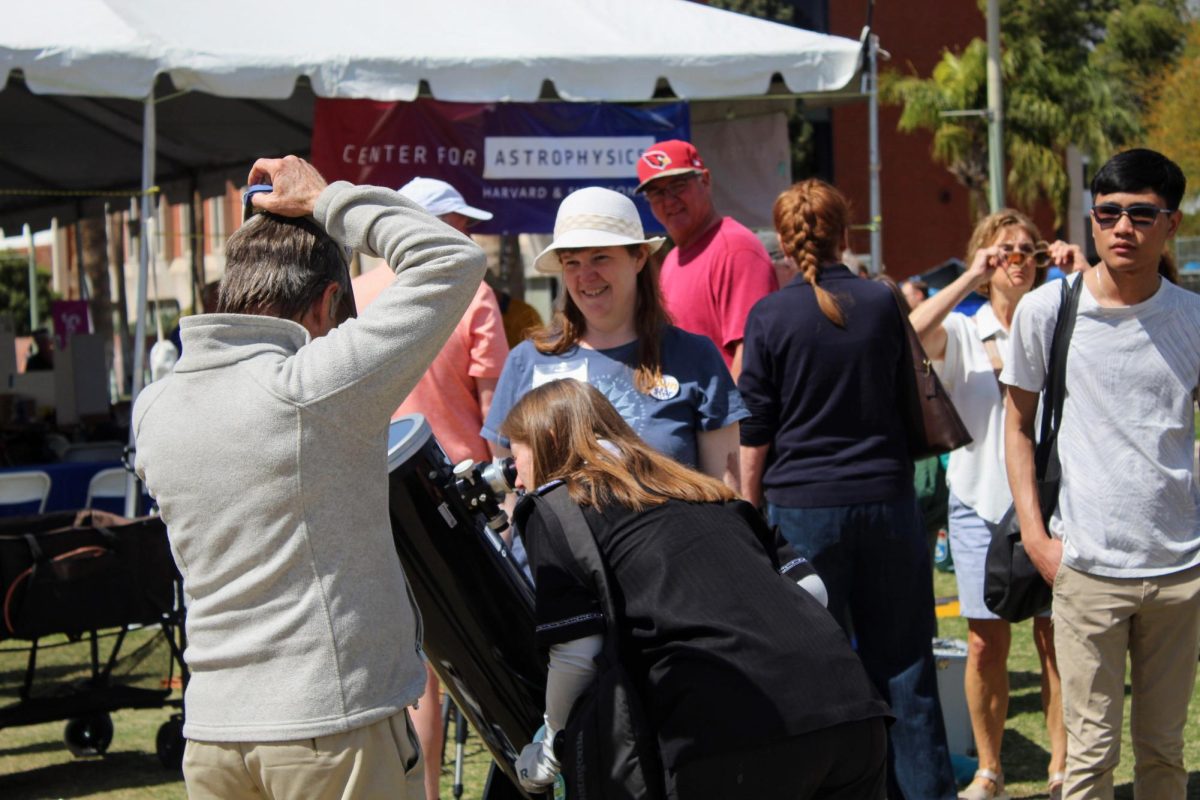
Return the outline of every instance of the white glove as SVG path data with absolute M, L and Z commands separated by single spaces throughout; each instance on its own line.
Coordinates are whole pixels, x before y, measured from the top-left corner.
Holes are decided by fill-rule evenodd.
M 516 762 L 516 769 L 521 787 L 531 793 L 542 793 L 553 784 L 560 771 L 560 766 L 552 751 L 552 736 L 541 741 L 533 742 L 523 748 Z
M 820 577 L 815 572 L 801 578 L 797 583 L 801 588 L 805 590 L 821 603 L 823 606 L 828 607 L 828 595 L 826 586 Z

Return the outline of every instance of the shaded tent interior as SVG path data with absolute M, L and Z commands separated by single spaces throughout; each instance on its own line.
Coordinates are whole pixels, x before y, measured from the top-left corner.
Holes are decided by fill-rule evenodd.
M 0 130 L 0 227 L 15 232 L 24 223 L 44 229 L 55 216 L 61 222 L 103 213 L 104 203 L 114 200 L 103 192 L 135 192 L 141 180 L 143 102 L 119 98 L 32 94 L 19 75 L 11 75 L 0 97 L 0 118 L 8 121 Z M 177 93 L 167 76 L 159 76 L 156 88 L 157 144 L 157 184 L 170 202 L 187 201 L 196 190 L 205 198 L 224 194 L 227 179 L 241 185 L 254 158 L 264 155 L 308 152 L 310 144 L 314 95 L 305 80 L 287 100 L 224 98 L 198 92 Z
M 27 223 L 36 230 L 47 227 L 53 217 L 64 223 L 103 212 L 104 203 L 114 201 L 106 192 L 128 194 L 137 191 L 141 177 L 143 101 L 113 97 L 33 94 L 19 71 L 10 74 L 0 98 L 0 156 L 0 227 L 11 234 Z M 266 155 L 307 154 L 310 148 L 315 94 L 308 79 L 301 77 L 289 99 L 228 98 L 195 91 L 179 92 L 167 75 L 159 75 L 156 84 L 156 182 L 168 202 L 183 202 L 198 192 L 203 199 L 224 194 L 227 180 L 240 186 L 253 159 Z M 863 99 L 851 85 L 841 91 L 802 95 L 791 94 L 777 73 L 767 94 L 742 100 L 700 100 L 700 106 L 719 105 L 726 116 L 737 106 L 789 110 L 797 100 L 814 109 Z M 678 101 L 665 80 L 660 80 L 654 101 Z M 558 100 L 552 82 L 545 81 L 541 99 Z M 421 97 L 432 97 L 426 86 Z

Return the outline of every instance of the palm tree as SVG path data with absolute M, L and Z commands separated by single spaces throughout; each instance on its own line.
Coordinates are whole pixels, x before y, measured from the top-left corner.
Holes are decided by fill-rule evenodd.
M 1049 201 L 1060 221 L 1065 211 L 1070 183 L 1064 167 L 1065 149 L 1071 144 L 1099 164 L 1121 146 L 1139 140 L 1143 133 L 1140 115 L 1144 105 L 1142 88 L 1150 75 L 1171 67 L 1180 51 L 1184 29 L 1179 20 L 1183 12 L 1180 0 L 1099 0 L 1085 5 L 1072 0 L 1006 0 L 1002 7 L 1003 30 L 1004 138 L 1007 194 L 1026 209 L 1041 196 Z M 945 112 L 978 110 L 986 108 L 986 42 L 974 38 L 961 53 L 946 51 L 929 78 L 887 71 L 881 78 L 881 100 L 904 105 L 898 128 L 906 133 L 924 128 L 934 133 L 933 154 L 969 191 L 976 216 L 988 209 L 987 126 L 984 116 L 945 116 Z
M 1065 212 L 1070 182 L 1063 163 L 1066 147 L 1072 144 L 1099 162 L 1138 132 L 1136 110 L 1115 100 L 1112 84 L 1093 66 L 1085 65 L 1070 76 L 1057 70 L 1037 39 L 1028 39 L 1008 48 L 1000 59 L 1004 87 L 1004 138 L 1007 192 L 1021 207 L 1031 207 L 1040 196 L 1049 201 L 1059 221 Z M 904 105 L 898 127 L 904 133 L 926 128 L 934 133 L 933 154 L 969 191 L 975 217 L 987 213 L 989 184 L 986 118 L 982 114 L 945 116 L 945 112 L 982 109 L 986 106 L 986 42 L 974 38 L 960 55 L 946 51 L 929 79 L 886 72 L 881 82 L 882 101 Z

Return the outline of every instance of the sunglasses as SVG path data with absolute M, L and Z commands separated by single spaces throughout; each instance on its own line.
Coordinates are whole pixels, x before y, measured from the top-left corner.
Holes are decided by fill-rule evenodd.
M 1173 209 L 1162 208 L 1151 204 L 1136 204 L 1124 207 L 1114 203 L 1104 203 L 1091 207 L 1091 213 L 1094 220 L 1103 230 L 1115 226 L 1122 216 L 1127 216 L 1134 227 L 1141 228 L 1147 228 L 1155 224 L 1160 215 L 1173 213 Z
M 1043 268 L 1049 265 L 1050 261 L 1047 242 L 1040 241 L 1035 245 L 1024 244 L 1018 247 L 1006 243 L 1000 246 L 1003 253 L 1003 259 L 1008 266 L 1018 266 L 1031 259 L 1037 268 Z
M 664 200 L 668 197 L 677 198 L 683 194 L 689 187 L 694 179 L 700 176 L 697 172 L 685 177 L 677 178 L 664 182 L 660 185 L 656 184 L 646 188 L 643 193 L 648 202 L 653 204 Z

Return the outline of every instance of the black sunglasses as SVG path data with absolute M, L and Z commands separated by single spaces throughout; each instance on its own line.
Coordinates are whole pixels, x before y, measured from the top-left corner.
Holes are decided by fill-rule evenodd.
M 1101 228 L 1106 229 L 1116 225 L 1122 215 L 1128 216 L 1132 225 L 1139 228 L 1146 228 L 1154 225 L 1160 215 L 1173 213 L 1174 209 L 1163 208 L 1150 204 L 1136 204 L 1125 207 L 1115 203 L 1103 203 L 1092 207 L 1091 213 L 1095 221 Z

